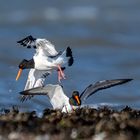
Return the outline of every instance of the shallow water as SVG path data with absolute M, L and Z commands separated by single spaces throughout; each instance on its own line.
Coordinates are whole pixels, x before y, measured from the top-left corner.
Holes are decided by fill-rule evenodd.
M 100 80 L 120 78 L 134 78 L 132 82 L 126 84 L 101 91 L 89 98 L 86 102 L 86 104 L 109 103 L 113 103 L 123 105 L 129 105 L 136 108 L 140 108 L 140 97 L 139 90 L 140 80 L 139 63 L 140 57 L 139 53 L 140 49 L 139 45 L 140 45 L 140 1 L 136 0 L 134 1 L 128 0 L 120 1 L 122 0 L 114 1 L 109 0 L 105 1 L 76 0 L 72 2 L 67 2 L 63 0 L 52 2 L 44 0 L 40 1 L 27 1 L 15 0 L 14 3 L 6 0 L 1 2 L 0 9 L 0 38 L 1 42 L 0 49 L 0 82 L 1 88 L 0 93 L 1 97 L 0 102 L 0 107 L 8 107 L 12 105 L 18 105 L 20 108 L 29 110 L 34 109 L 42 109 L 46 107 L 51 107 L 50 102 L 42 97 L 37 97 L 25 103 L 20 103 L 18 92 L 23 90 L 26 81 L 28 70 L 25 71 L 17 83 L 15 79 L 18 69 L 18 63 L 24 58 L 29 59 L 33 54 L 34 50 L 28 50 L 17 45 L 16 41 L 30 34 L 36 37 L 45 37 L 55 44 L 58 50 L 62 50 L 69 46 L 72 48 L 75 60 L 74 65 L 65 71 L 68 79 L 62 81 L 66 93 L 69 97 L 74 89 L 81 92 L 90 84 Z M 48 77 L 47 83 L 57 84 L 57 75 L 54 74 Z

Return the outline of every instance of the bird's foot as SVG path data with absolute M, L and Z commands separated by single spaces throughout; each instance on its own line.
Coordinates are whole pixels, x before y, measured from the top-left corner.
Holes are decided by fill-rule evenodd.
M 60 80 L 62 79 L 66 79 L 65 75 L 63 71 L 60 66 L 59 64 L 58 66 L 58 81 L 61 82 Z

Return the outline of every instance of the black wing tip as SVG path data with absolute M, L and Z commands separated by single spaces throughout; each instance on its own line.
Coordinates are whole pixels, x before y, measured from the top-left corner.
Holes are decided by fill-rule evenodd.
M 66 52 L 66 57 L 72 57 L 72 51 L 70 47 L 67 47 Z
M 127 82 L 132 81 L 134 79 L 130 78 L 128 79 L 123 79 Z
M 29 91 L 22 91 L 20 92 L 19 93 L 19 94 L 24 95 L 29 95 L 28 92 Z
M 71 56 L 68 62 L 68 66 L 72 66 L 72 65 L 74 62 L 73 56 L 72 58 Z
M 19 94 L 24 95 L 24 91 L 20 91 L 22 92 L 19 92 Z
M 28 38 L 33 41 L 37 39 L 35 38 L 31 35 L 29 35 Z
M 23 45 L 23 41 L 27 39 L 31 40 L 32 41 L 36 40 L 36 38 L 35 38 L 31 35 L 29 35 L 24 38 L 16 42 L 19 43 L 22 45 Z
M 74 58 L 73 57 L 71 48 L 68 46 L 66 52 L 66 57 L 70 57 L 68 61 L 68 66 L 72 66 L 72 65 L 74 62 Z

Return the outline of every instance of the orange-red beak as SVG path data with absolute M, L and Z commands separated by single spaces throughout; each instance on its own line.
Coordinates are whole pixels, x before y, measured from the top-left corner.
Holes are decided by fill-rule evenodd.
M 74 96 L 79 106 L 80 104 L 81 106 L 81 103 L 79 97 L 80 96 Z
M 20 68 L 16 77 L 16 82 L 18 80 L 22 72 L 22 69 Z

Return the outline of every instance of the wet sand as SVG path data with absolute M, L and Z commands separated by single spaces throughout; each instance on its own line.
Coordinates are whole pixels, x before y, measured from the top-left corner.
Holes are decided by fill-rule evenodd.
M 35 111 L 26 113 L 20 112 L 14 108 L 10 110 L 6 109 L 3 110 L 3 114 L 0 115 L 0 139 L 21 140 L 33 139 L 38 140 L 49 140 L 76 139 L 109 140 L 133 140 L 131 139 L 140 140 L 140 111 L 136 110 L 126 107 L 120 111 L 111 110 L 106 107 L 98 109 L 90 109 L 88 108 L 78 109 L 74 112 L 67 114 L 63 113 L 59 110 L 52 110 L 48 109 L 44 110 L 43 115 L 40 117 L 37 116 Z

